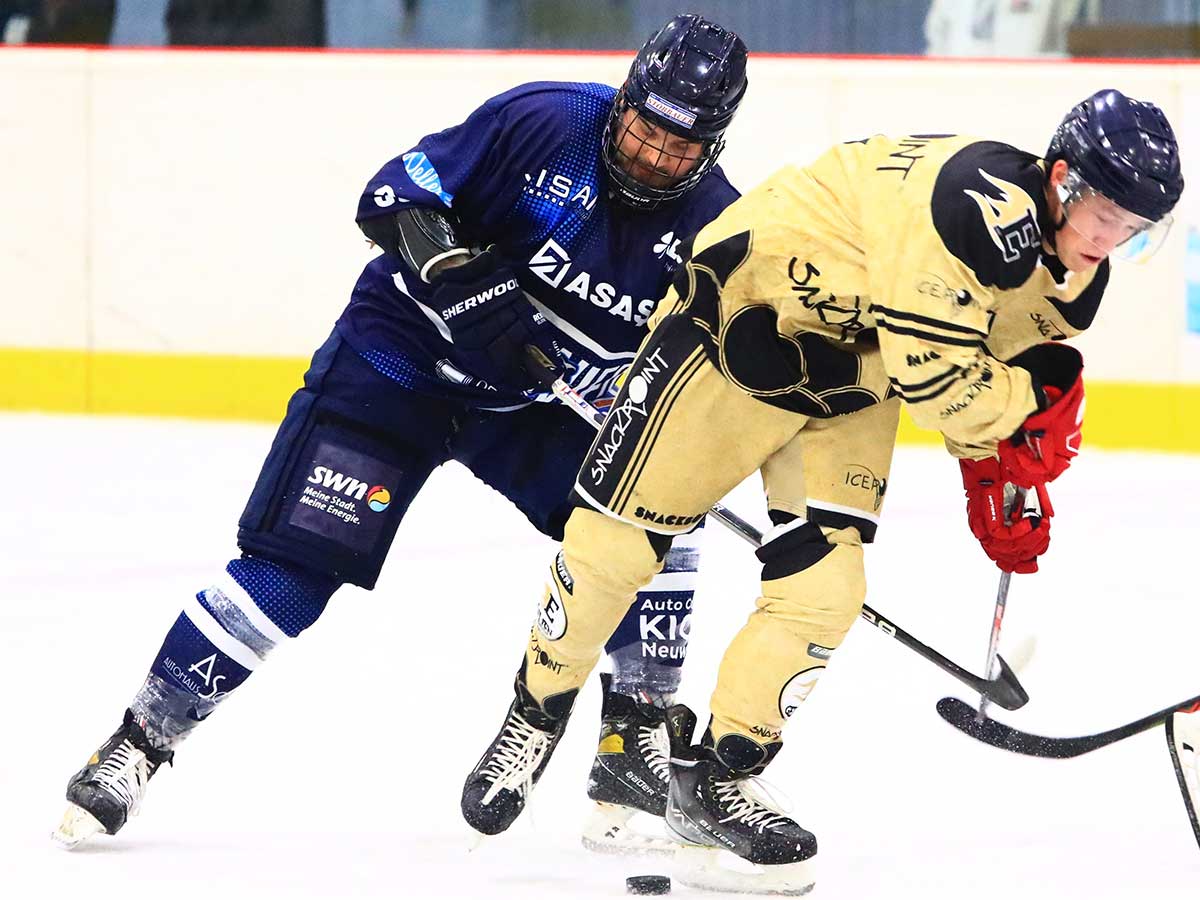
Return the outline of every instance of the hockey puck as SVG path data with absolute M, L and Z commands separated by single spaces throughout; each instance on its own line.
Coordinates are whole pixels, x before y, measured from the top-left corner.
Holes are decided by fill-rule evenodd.
M 670 877 L 658 875 L 644 875 L 642 876 L 634 876 L 626 878 L 626 889 L 628 893 L 636 895 L 662 895 L 670 893 L 671 887 Z

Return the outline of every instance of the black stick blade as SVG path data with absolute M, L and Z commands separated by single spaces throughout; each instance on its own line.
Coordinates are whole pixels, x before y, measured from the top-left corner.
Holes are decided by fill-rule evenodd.
M 1010 711 L 1019 709 L 1028 703 L 1029 695 L 1019 681 L 1015 673 L 1004 659 L 998 655 L 997 660 L 1001 672 L 995 678 L 985 682 L 985 688 L 980 692 L 987 696 L 990 701 Z
M 1015 753 L 1038 757 L 1059 759 L 1075 757 L 1127 738 L 1161 724 L 1177 711 L 1200 711 L 1200 696 L 1196 696 L 1133 721 L 1106 731 L 1075 737 L 1047 737 L 1024 732 L 994 720 L 985 718 L 983 722 L 976 721 L 977 711 L 961 700 L 947 697 L 940 700 L 937 705 L 938 713 L 951 725 L 979 741 Z
M 1062 738 L 1046 737 L 1023 732 L 990 718 L 986 718 L 981 722 L 977 721 L 977 710 L 958 698 L 946 697 L 938 701 L 937 709 L 942 718 L 958 730 L 979 741 L 1010 752 L 1037 757 L 1060 759 L 1077 756 L 1104 745 L 1103 737 L 1098 743 L 1090 737 L 1076 738 Z

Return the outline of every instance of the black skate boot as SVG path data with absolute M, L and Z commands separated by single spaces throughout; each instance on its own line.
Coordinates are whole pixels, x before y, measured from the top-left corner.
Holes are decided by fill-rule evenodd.
M 815 836 L 770 804 L 755 790 L 754 777 L 773 753 L 763 754 L 763 746 L 739 735 L 725 735 L 716 749 L 706 746 L 694 747 L 690 760 L 673 759 L 666 817 L 667 828 L 698 852 L 679 876 L 682 883 L 713 890 L 796 895 L 807 893 L 814 885 L 809 862 L 818 850 Z M 737 871 L 721 866 L 719 850 L 726 850 L 755 865 L 753 872 Z M 735 768 L 725 763 L 730 759 L 747 764 Z M 753 753 L 743 752 L 753 745 Z
M 525 683 L 525 666 L 524 662 L 513 684 L 516 696 L 497 735 L 466 780 L 461 797 L 461 811 L 468 824 L 484 835 L 495 835 L 507 829 L 523 810 L 529 793 L 540 777 L 565 728 L 577 691 L 573 690 L 550 696 L 542 706 L 530 695 Z
M 678 845 L 661 829 L 661 821 L 653 831 L 634 829 L 630 823 L 637 813 L 642 812 L 661 819 L 665 814 L 669 783 L 672 747 L 686 747 L 690 744 L 697 717 L 684 705 L 663 708 L 611 691 L 611 674 L 600 675 L 603 692 L 602 725 L 598 748 L 589 776 L 587 794 L 597 804 L 584 829 L 582 841 L 584 848 L 603 853 L 673 853 Z
M 84 767 L 69 780 L 66 797 L 70 804 L 62 822 L 52 837 L 68 849 L 97 833 L 116 834 L 125 824 L 128 818 L 138 813 L 148 782 L 163 763 L 171 763 L 174 753 L 154 749 L 130 711 L 126 710 L 122 725 L 92 756 Z

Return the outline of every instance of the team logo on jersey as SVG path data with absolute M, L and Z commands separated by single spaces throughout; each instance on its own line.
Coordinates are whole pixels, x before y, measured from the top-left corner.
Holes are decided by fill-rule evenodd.
M 567 628 L 567 614 L 559 593 L 552 583 L 544 602 L 538 609 L 536 624 L 537 630 L 549 641 L 556 641 L 562 638 Z
M 586 217 L 596 206 L 596 201 L 600 199 L 600 193 L 595 186 L 584 181 L 577 182 L 569 176 L 556 173 L 552 175 L 546 169 L 542 169 L 536 177 L 526 172 L 524 192 L 527 196 L 546 201 L 552 205 L 564 207 L 571 206 L 576 207 Z
M 683 263 L 678 253 L 678 249 L 682 239 L 676 239 L 673 231 L 665 234 L 654 244 L 653 249 L 654 254 L 660 259 L 665 256 L 677 264 Z
M 433 164 L 423 152 L 414 151 L 403 155 L 402 160 L 404 164 L 406 173 L 416 186 L 437 196 L 449 208 L 452 204 L 454 196 L 443 189 L 439 174 Z
M 619 318 L 638 326 L 643 325 L 654 310 L 655 300 L 641 299 L 635 303 L 631 294 L 622 294 L 618 297 L 617 288 L 607 282 L 597 280 L 586 270 L 572 271 L 573 262 L 568 251 L 551 238 L 536 251 L 529 261 L 530 272 L 551 286 L 585 300 Z
M 391 501 L 391 496 L 389 491 L 382 485 L 376 485 L 368 490 L 366 494 L 366 501 L 369 508 L 375 512 L 382 512 L 387 509 Z
M 1018 260 L 1021 250 L 1033 247 L 1040 239 L 1040 231 L 1037 221 L 1037 208 L 1031 196 L 1019 186 L 979 169 L 979 174 L 998 190 L 999 198 L 969 189 L 964 189 L 964 193 L 975 201 L 979 208 L 989 236 L 1001 252 L 1006 263 Z
M 864 328 L 861 318 L 861 296 L 841 297 L 826 292 L 823 287 L 813 281 L 814 276 L 821 276 L 821 271 L 810 262 L 805 261 L 803 279 L 797 273 L 798 257 L 793 257 L 788 264 L 788 276 L 792 283 L 791 290 L 795 292 L 806 309 L 815 310 L 823 324 L 841 330 L 838 340 L 847 341 Z
M 848 464 L 844 482 L 846 486 L 860 490 L 873 495 L 873 507 L 876 511 L 880 508 L 887 486 L 887 480 L 876 476 L 868 467 L 857 464 Z

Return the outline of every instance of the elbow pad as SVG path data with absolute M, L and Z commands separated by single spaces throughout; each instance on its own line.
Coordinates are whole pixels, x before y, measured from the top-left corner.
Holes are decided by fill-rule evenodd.
M 470 255 L 469 249 L 461 245 L 453 224 L 448 217 L 435 209 L 417 206 L 409 206 L 391 215 L 377 216 L 359 222 L 359 227 L 367 238 L 377 244 L 386 252 L 399 255 L 412 270 L 418 273 L 423 282 L 429 283 L 431 270 L 437 263 L 453 257 Z

